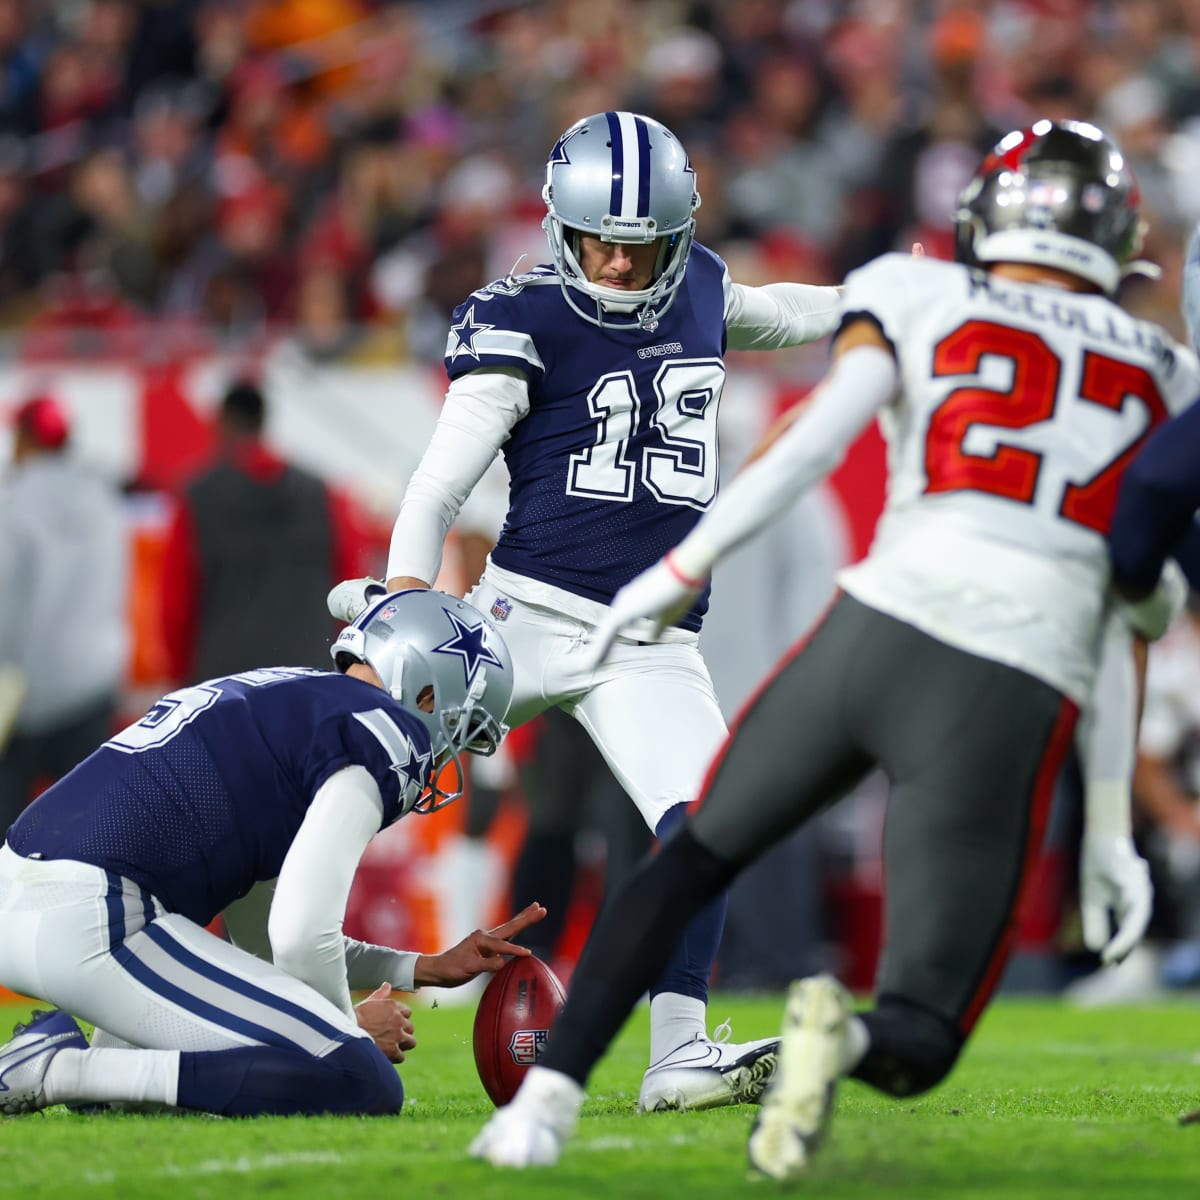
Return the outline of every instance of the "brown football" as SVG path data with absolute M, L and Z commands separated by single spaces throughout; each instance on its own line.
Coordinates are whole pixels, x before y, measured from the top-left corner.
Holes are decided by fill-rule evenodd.
M 536 1063 L 553 1022 L 565 1000 L 564 989 L 553 971 L 536 956 L 513 958 L 493 976 L 480 999 L 474 1022 L 473 1045 L 476 1067 L 484 1089 L 496 1106 L 505 1105 L 512 1099 L 529 1067 Z

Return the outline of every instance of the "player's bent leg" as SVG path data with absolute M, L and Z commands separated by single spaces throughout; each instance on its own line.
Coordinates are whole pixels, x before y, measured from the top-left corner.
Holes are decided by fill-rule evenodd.
M 164 915 L 159 905 L 136 884 L 83 863 L 24 860 L 3 847 L 0 858 L 0 982 L 43 997 L 140 1049 L 92 1048 L 73 1036 L 49 1060 L 29 1103 L 148 1102 L 226 1112 L 395 1111 L 403 1097 L 394 1068 L 348 1016 L 301 981 L 222 941 L 180 915 Z M 43 1056 L 30 1052 L 39 1071 Z
M 576 717 L 589 733 L 657 836 L 662 840 L 683 822 L 707 764 L 725 738 L 725 727 L 707 669 L 694 645 L 641 646 L 623 644 L 575 708 Z M 638 1097 L 642 1111 L 709 1108 L 757 1099 L 772 1068 L 777 1038 L 739 1044 L 719 1037 L 709 1038 L 706 1027 L 708 982 L 720 942 L 728 902 L 723 892 L 694 916 L 650 992 L 651 1057 Z
M 297 1051 L 266 1047 L 250 1047 L 234 1050 L 184 1053 L 180 1055 L 177 1101 L 178 1106 L 228 1116 L 289 1115 L 393 1115 L 401 1110 L 404 1092 L 399 1075 L 390 1061 L 365 1037 L 352 1037 L 324 1056 L 316 1057 Z
M 873 1010 L 859 1014 L 869 1038 L 866 1052 L 849 1074 L 891 1096 L 906 1097 L 920 1094 L 938 1085 L 954 1068 L 966 1040 L 955 1024 L 944 1016 L 897 996 L 886 995 L 879 997 Z
M 649 988 L 694 913 L 726 887 L 736 872 L 732 865 L 698 844 L 686 826 L 666 842 L 658 854 L 644 862 L 598 918 L 572 978 L 567 1003 L 557 1018 L 539 1064 L 564 1074 L 583 1086 L 595 1062 L 604 1053 L 642 994 Z
M 774 1037 L 745 1042 L 732 1042 L 729 1022 L 721 1024 L 710 1039 L 704 1029 L 707 982 L 720 942 L 727 905 L 727 891 L 723 891 L 692 918 L 651 992 L 651 1022 L 658 1020 L 660 1045 L 671 1030 L 666 1025 L 676 1011 L 700 1026 L 697 1031 L 684 1026 L 678 1039 L 649 1063 L 639 1093 L 638 1106 L 641 1111 L 696 1110 L 758 1101 L 774 1070 L 779 1040 Z M 685 819 L 688 805 L 679 805 L 664 816 L 655 832 L 661 838 L 669 836 Z
M 912 1088 L 932 1086 L 920 1076 L 938 1073 L 949 1052 L 937 1048 L 946 1037 L 966 1039 L 989 1002 L 1016 939 L 1019 913 L 1033 881 L 1054 788 L 1070 743 L 1077 709 L 1050 686 L 1018 670 L 927 640 L 921 651 L 923 691 L 917 702 L 903 685 L 880 680 L 874 691 L 881 708 L 875 721 L 881 760 L 893 782 L 882 850 L 886 880 L 884 949 L 877 976 L 878 995 L 910 1006 Z M 894 637 L 898 649 L 925 637 L 917 630 L 899 628 Z M 939 1016 L 948 1034 L 920 1014 Z M 896 1077 L 889 1087 L 903 1087 L 906 1079 Z M 931 1054 L 931 1065 L 921 1066 L 923 1054 Z
M 746 709 L 714 759 L 692 820 L 692 834 L 718 858 L 739 868 L 862 777 L 870 766 L 841 723 L 836 696 L 840 656 L 856 647 L 859 635 L 853 611 L 839 605 L 802 650 L 796 648 Z M 724 1054 L 705 1039 L 706 1047 L 715 1047 L 704 1087 L 697 1066 L 664 1062 L 662 1053 L 644 1081 L 643 1107 L 703 1107 L 759 1098 L 775 1062 L 775 1038 L 743 1044 Z M 612 761 L 611 730 L 621 731 L 634 701 L 598 707 L 616 691 L 606 679 L 579 708 L 596 727 L 598 743 Z M 632 745 L 649 752 L 643 731 L 655 717 L 643 713 Z M 668 707 L 658 695 L 658 708 L 675 719 L 688 711 L 677 697 Z M 622 683 L 636 691 L 647 688 L 642 675 L 633 670 Z M 651 647 L 640 650 L 641 655 L 668 649 L 682 653 L 686 647 Z M 687 1055 L 696 1048 L 677 1045 L 666 1048 Z M 709 678 L 698 655 L 693 652 L 705 679 Z M 635 658 L 638 650 L 624 650 Z

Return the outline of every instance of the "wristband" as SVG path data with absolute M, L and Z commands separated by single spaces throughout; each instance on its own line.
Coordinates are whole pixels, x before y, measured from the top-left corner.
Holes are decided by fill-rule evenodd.
M 680 582 L 691 590 L 696 591 L 702 590 L 707 583 L 707 579 L 697 580 L 683 571 L 675 561 L 674 550 L 664 556 L 663 562 L 668 571 Z

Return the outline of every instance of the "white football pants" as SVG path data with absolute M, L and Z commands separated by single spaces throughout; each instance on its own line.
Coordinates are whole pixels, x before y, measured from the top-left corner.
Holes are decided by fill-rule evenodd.
M 513 658 L 515 685 L 507 721 L 510 727 L 520 726 L 551 706 L 559 706 L 583 725 L 652 831 L 667 810 L 696 798 L 709 764 L 728 733 L 707 668 L 696 643 L 644 644 L 619 638 L 606 662 L 594 672 L 584 668 L 584 642 L 594 627 L 586 622 L 514 599 L 485 577 L 465 598 L 483 613 L 491 613 L 493 602 L 503 596 L 512 606 L 506 618 L 495 621 Z
M 350 1017 L 312 988 L 265 961 L 232 946 L 179 914 L 166 914 L 150 894 L 131 881 L 92 865 L 69 860 L 45 861 L 22 858 L 5 845 L 0 846 L 0 985 L 49 1002 L 132 1046 L 148 1049 L 210 1051 L 261 1045 L 301 1050 L 319 1058 L 336 1049 L 348 1035 L 367 1036 Z

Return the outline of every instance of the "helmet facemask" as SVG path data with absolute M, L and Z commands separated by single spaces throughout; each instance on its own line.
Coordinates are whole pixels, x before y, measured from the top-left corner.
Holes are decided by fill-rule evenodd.
M 429 790 L 414 804 L 412 811 L 424 814 L 437 811 L 461 796 L 465 789 L 465 774 L 460 755 L 463 751 L 486 757 L 494 754 L 509 727 L 498 720 L 481 703 L 487 688 L 487 668 L 481 668 L 462 705 L 440 706 L 434 703 L 441 751 L 435 753 Z M 453 780 L 450 791 L 441 787 L 440 775 L 447 762 L 453 766 Z

